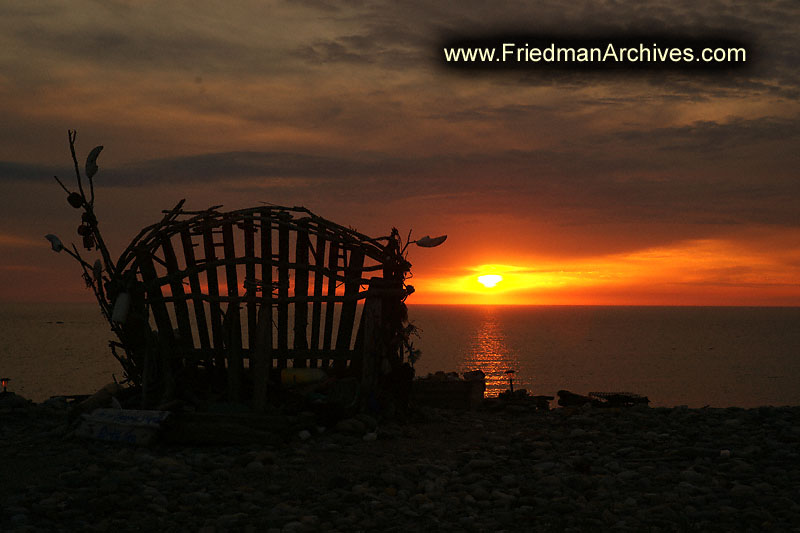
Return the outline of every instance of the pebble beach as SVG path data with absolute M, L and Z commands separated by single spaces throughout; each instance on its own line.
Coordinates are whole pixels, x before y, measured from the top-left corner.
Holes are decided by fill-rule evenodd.
M 3 460 L 0 488 L 0 531 L 195 531 L 199 532 L 406 531 L 800 531 L 800 407 L 724 408 L 557 408 L 546 412 L 519 405 L 493 404 L 471 411 L 416 408 L 402 421 L 378 421 L 364 414 L 326 429 L 299 419 L 280 442 L 231 446 L 181 446 L 162 444 L 140 447 L 78 438 L 63 408 L 35 403 L 0 410 L 0 448 Z

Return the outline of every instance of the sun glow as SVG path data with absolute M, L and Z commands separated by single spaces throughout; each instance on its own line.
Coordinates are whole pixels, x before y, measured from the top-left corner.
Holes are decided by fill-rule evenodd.
M 478 282 L 484 286 L 488 288 L 494 287 L 503 280 L 503 276 L 496 274 L 485 274 L 487 275 L 482 275 L 478 277 Z
M 775 242 L 757 238 L 761 234 L 755 233 L 753 238 L 740 242 L 723 239 L 698 239 L 623 253 L 574 258 L 518 257 L 514 261 L 457 266 L 442 271 L 438 277 L 414 280 L 419 295 L 427 295 L 426 303 L 509 305 L 795 305 L 800 297 L 800 287 L 796 283 L 798 268 L 799 253 L 796 248 L 775 251 Z M 793 239 L 800 234 L 792 232 Z

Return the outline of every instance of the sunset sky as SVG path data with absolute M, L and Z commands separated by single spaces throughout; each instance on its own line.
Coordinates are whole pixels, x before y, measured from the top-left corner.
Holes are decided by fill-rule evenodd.
M 102 143 L 96 187 L 99 224 L 114 255 L 142 228 L 183 197 L 189 210 L 220 204 L 231 210 L 266 203 L 304 206 L 322 216 L 372 236 L 387 235 L 394 225 L 404 234 L 450 236 L 439 249 L 412 248 L 414 303 L 596 304 L 629 305 L 800 305 L 800 5 L 797 1 L 523 2 L 339 2 L 335 1 L 228 2 L 74 1 L 6 1 L 0 4 L 0 273 L 0 301 L 90 301 L 77 265 L 65 255 L 53 254 L 43 236 L 50 232 L 78 243 L 79 212 L 70 208 L 52 175 L 74 183 L 66 129 L 76 129 L 79 159 Z M 444 66 L 442 45 L 448 35 L 643 33 L 724 35 L 747 43 L 750 54 L 746 68 L 708 72 L 693 70 L 594 72 L 579 69 L 546 71 L 533 67 L 509 71 L 458 70 Z M 502 275 L 494 288 L 478 283 L 479 275 Z

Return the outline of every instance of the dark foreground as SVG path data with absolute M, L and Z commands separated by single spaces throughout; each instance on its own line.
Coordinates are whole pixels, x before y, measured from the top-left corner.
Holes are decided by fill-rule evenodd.
M 379 423 L 367 417 L 330 429 L 294 435 L 286 444 L 183 448 L 166 446 L 143 448 L 81 440 L 70 435 L 64 412 L 43 405 L 0 411 L 0 455 L 2 459 L 0 531 L 21 531 L 415 531 L 800 531 L 800 408 L 720 409 L 559 409 L 542 413 L 524 407 L 470 412 L 418 410 L 406 424 Z

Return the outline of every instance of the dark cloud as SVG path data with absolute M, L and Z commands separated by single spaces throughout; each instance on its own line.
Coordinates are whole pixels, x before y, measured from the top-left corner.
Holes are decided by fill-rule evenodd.
M 311 45 L 305 45 L 299 48 L 294 52 L 296 56 L 315 64 L 344 62 L 358 64 L 369 64 L 374 62 L 375 58 L 375 53 L 365 54 L 359 51 L 355 51 L 340 40 L 335 41 L 318 41 Z
M 723 151 L 750 146 L 756 143 L 771 142 L 782 142 L 796 143 L 800 133 L 800 117 L 780 117 L 766 116 L 753 119 L 735 117 L 724 123 L 713 121 L 699 121 L 692 124 L 646 130 L 623 130 L 616 133 L 616 137 L 626 142 L 653 145 L 662 149 L 705 153 Z
M 230 152 L 149 161 L 109 171 L 110 180 L 120 185 L 144 183 L 166 179 L 173 183 L 191 182 L 196 183 L 208 182 L 221 183 L 231 180 L 254 178 L 296 178 L 321 180 L 361 179 L 373 176 L 409 175 L 426 167 L 425 161 L 387 157 L 379 158 L 373 155 L 363 155 L 351 154 L 346 157 L 333 157 L 294 153 L 258 152 Z
M 62 24 L 53 24 L 45 10 L 15 6 L 0 8 L 7 22 L 5 29 L 11 42 L 30 59 L 73 60 L 110 68 L 121 66 L 146 70 L 169 70 L 261 76 L 292 69 L 283 55 L 301 58 L 313 64 L 334 63 L 369 66 L 376 69 L 416 68 L 425 70 L 433 58 L 441 59 L 441 44 L 449 32 L 467 36 L 515 32 L 533 35 L 557 32 L 579 36 L 606 32 L 611 35 L 680 33 L 691 36 L 720 36 L 752 43 L 753 70 L 733 76 L 717 76 L 698 80 L 695 74 L 654 77 L 651 81 L 689 94 L 715 90 L 770 91 L 790 97 L 798 88 L 797 49 L 798 35 L 786 22 L 796 16 L 797 6 L 779 2 L 756 6 L 725 3 L 657 2 L 644 6 L 606 2 L 579 2 L 566 5 L 561 2 L 512 3 L 499 10 L 480 2 L 462 2 L 457 7 L 431 3 L 343 2 L 309 1 L 285 3 L 284 8 L 302 7 L 325 18 L 329 28 L 340 28 L 337 34 L 319 35 L 312 31 L 281 32 L 270 16 L 272 12 L 257 3 L 246 3 L 221 10 L 200 5 L 189 9 L 173 6 L 135 8 L 127 3 L 110 3 L 91 8 L 92 16 L 71 18 L 69 9 L 55 5 L 48 7 L 64 20 Z M 585 71 L 560 73 L 556 78 L 533 72 L 515 78 L 521 83 L 548 85 L 553 83 L 583 85 L 593 78 Z M 259 33 L 248 27 L 249 40 L 233 30 L 244 22 L 249 24 L 263 16 L 263 25 L 279 31 Z M 219 30 L 195 22 L 199 11 L 218 15 Z M 501 76 L 485 76 L 488 82 Z
M 317 38 L 310 42 L 301 44 L 293 51 L 292 55 L 311 64 L 346 63 L 357 65 L 370 65 L 378 68 L 391 70 L 412 68 L 416 70 L 425 66 L 435 54 L 433 46 L 434 42 L 430 35 L 425 33 L 425 25 L 416 25 L 401 17 L 387 17 L 385 13 L 378 11 L 366 16 L 356 32 L 326 39 Z
M 126 27 L 88 28 L 84 31 L 61 27 L 47 29 L 33 26 L 24 26 L 14 31 L 14 37 L 20 42 L 24 43 L 28 53 L 53 57 L 51 68 L 58 68 L 59 63 L 78 62 L 113 71 L 117 69 L 148 71 L 159 70 L 175 70 L 193 73 L 243 73 L 260 67 L 257 72 L 262 71 L 265 52 L 263 47 L 247 45 L 213 36 L 187 31 L 175 33 L 156 27 L 134 29 Z M 38 69 L 41 65 L 35 60 L 32 65 Z
M 545 151 L 517 152 L 429 158 L 367 157 L 336 158 L 285 153 L 226 153 L 146 162 L 123 169 L 111 169 L 102 178 L 107 184 L 136 185 L 168 181 L 171 185 L 213 183 L 242 190 L 253 190 L 269 186 L 269 178 L 286 179 L 276 185 L 305 191 L 304 196 L 345 196 L 356 190 L 365 201 L 377 202 L 386 197 L 412 200 L 419 196 L 450 197 L 439 205 L 443 211 L 467 209 L 477 195 L 484 197 L 487 212 L 549 214 L 552 219 L 588 224 L 598 221 L 670 223 L 677 221 L 688 224 L 758 224 L 800 225 L 795 205 L 800 197 L 800 184 L 793 180 L 766 180 L 759 176 L 743 178 L 724 174 L 711 176 L 652 175 L 646 160 L 639 161 L 587 158 L 585 154 Z M 486 175 L 494 177 L 489 184 Z
M 464 121 L 492 121 L 514 119 L 521 119 L 528 120 L 533 116 L 542 113 L 551 113 L 555 112 L 554 106 L 549 106 L 530 104 L 508 104 L 496 107 L 489 106 L 464 108 L 454 106 L 454 109 L 444 110 L 438 111 L 430 115 L 429 118 L 440 120 L 459 122 Z
M 58 175 L 60 172 L 63 178 L 65 167 L 61 167 L 42 165 L 18 163 L 6 161 L 0 161 L 0 181 L 5 182 L 15 181 L 30 182 L 48 180 L 54 183 L 53 176 Z M 74 174 L 69 179 L 74 180 Z

